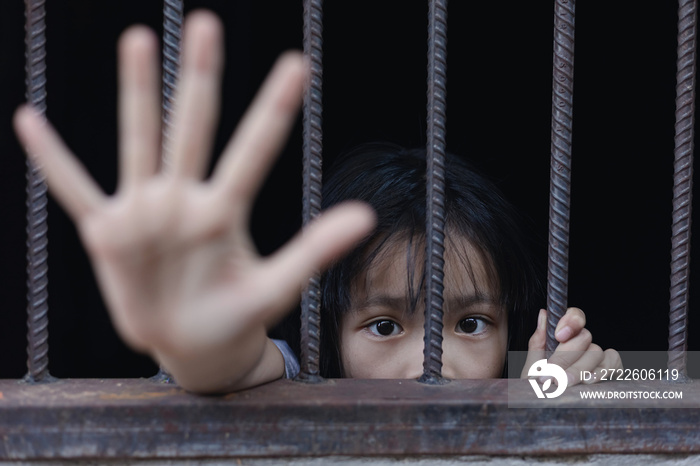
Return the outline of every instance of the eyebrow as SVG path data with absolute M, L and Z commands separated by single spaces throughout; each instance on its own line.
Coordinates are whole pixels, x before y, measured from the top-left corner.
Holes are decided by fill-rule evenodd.
M 474 294 L 465 295 L 459 294 L 461 295 L 452 296 L 445 300 L 446 307 L 449 309 L 461 309 L 470 307 L 479 304 L 488 304 L 497 305 L 498 301 L 488 294 L 478 292 Z
M 483 293 L 478 292 L 473 294 L 463 294 L 451 296 L 443 302 L 443 308 L 453 310 L 461 310 L 479 304 L 486 304 L 497 305 L 498 301 L 492 297 Z M 368 298 L 358 306 L 351 308 L 355 312 L 359 312 L 365 309 L 376 307 L 385 307 L 393 309 L 407 309 L 408 297 L 404 295 L 397 295 L 377 294 Z M 497 306 L 500 315 L 501 307 Z

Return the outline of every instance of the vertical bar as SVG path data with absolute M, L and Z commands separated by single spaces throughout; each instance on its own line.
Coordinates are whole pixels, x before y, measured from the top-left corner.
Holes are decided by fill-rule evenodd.
M 696 62 L 697 9 L 695 0 L 680 0 L 678 14 L 678 39 L 676 89 L 673 207 L 672 214 L 672 232 L 669 341 L 668 358 L 668 369 L 677 369 L 683 380 L 688 380 L 686 368 L 687 331 L 689 287 L 693 165 Z
M 184 4 L 183 0 L 164 0 L 163 9 L 163 59 L 162 82 L 162 104 L 163 110 L 162 117 L 163 151 L 170 147 L 168 142 L 172 133 L 172 116 L 177 82 L 181 61 L 181 47 L 183 20 L 183 12 Z M 167 154 L 163 152 L 164 163 L 167 163 Z
M 571 178 L 571 161 L 573 106 L 574 36 L 575 0 L 556 0 L 555 5 L 552 108 L 549 230 L 547 304 L 548 313 L 546 347 L 547 354 L 551 354 L 558 345 L 553 334 L 559 319 L 566 313 L 568 294 L 568 258 Z
M 322 163 L 322 0 L 304 0 L 304 38 L 303 43 L 304 53 L 310 65 L 310 81 L 306 87 L 303 102 L 303 178 L 302 221 L 305 226 L 321 212 Z M 321 381 L 319 366 L 320 354 L 320 274 L 314 274 L 302 294 L 301 307 L 301 344 L 300 379 L 309 382 Z
M 27 158 L 27 185 L 26 189 L 27 223 L 27 291 L 28 337 L 27 360 L 28 372 L 24 380 L 30 382 L 47 382 L 52 379 L 48 370 L 48 255 L 47 188 L 37 168 Z M 46 73 L 45 0 L 25 0 L 26 23 L 25 27 L 26 91 L 26 100 L 44 116 L 46 111 Z
M 184 14 L 184 0 L 164 0 L 163 9 L 163 52 L 162 75 L 162 164 L 168 164 L 167 152 L 172 132 L 172 118 L 177 82 L 181 61 L 181 45 Z M 166 383 L 173 383 L 174 381 L 171 375 L 161 366 L 158 373 L 151 379 Z
M 429 6 L 428 57 L 428 70 L 427 169 L 426 256 L 425 279 L 426 288 L 425 305 L 424 357 L 423 374 L 419 380 L 424 383 L 433 384 L 445 383 L 441 373 L 442 365 L 442 348 L 443 304 L 445 203 L 444 192 L 445 166 L 444 162 L 446 147 L 445 137 L 446 127 L 446 75 L 447 35 L 447 0 L 431 0 Z

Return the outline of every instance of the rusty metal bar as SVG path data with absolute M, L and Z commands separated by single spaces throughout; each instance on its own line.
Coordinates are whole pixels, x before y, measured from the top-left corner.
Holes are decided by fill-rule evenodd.
M 423 374 L 419 380 L 431 384 L 439 384 L 444 382 L 442 375 L 443 282 L 444 274 L 445 204 L 444 182 L 445 178 L 446 85 L 447 29 L 447 0 L 431 0 L 429 5 L 428 60 L 427 179 L 426 198 L 427 204 L 426 221 L 425 314 L 424 351 Z
M 162 163 L 167 165 L 169 144 L 172 131 L 172 118 L 177 82 L 181 61 L 181 46 L 184 15 L 184 0 L 164 0 L 163 7 L 163 52 L 162 75 Z M 159 371 L 152 379 L 166 383 L 174 383 L 173 378 L 163 367 L 159 367 Z
M 549 355 L 558 346 L 553 334 L 559 319 L 566 313 L 568 294 L 568 262 L 571 174 L 572 127 L 573 117 L 574 31 L 575 0 L 556 0 L 554 20 L 554 46 L 553 69 L 551 151 L 548 270 L 547 303 L 548 312 L 546 348 Z
M 27 225 L 27 293 L 28 335 L 27 360 L 28 372 L 25 378 L 30 382 L 46 382 L 51 380 L 48 368 L 48 256 L 47 187 L 37 168 L 27 158 L 27 185 L 26 189 Z M 26 48 L 26 100 L 43 116 L 46 111 L 46 71 L 45 0 L 25 0 L 26 30 L 25 42 Z
M 304 30 L 303 49 L 310 66 L 310 79 L 306 87 L 303 102 L 303 183 L 302 216 L 303 226 L 308 224 L 321 212 L 322 166 L 322 0 L 303 0 Z M 301 358 L 299 379 L 315 383 L 320 380 L 320 309 L 321 297 L 320 274 L 315 274 L 309 281 L 302 294 L 301 307 Z
M 258 457 L 302 457 L 340 455 L 360 456 L 397 455 L 404 457 L 415 455 L 542 455 L 613 453 L 686 454 L 700 452 L 700 384 L 685 384 L 677 409 L 664 407 L 661 399 L 642 408 L 637 406 L 613 408 L 602 407 L 600 400 L 582 400 L 578 392 L 591 386 L 571 387 L 564 396 L 574 409 L 513 409 L 508 406 L 509 383 L 534 397 L 527 380 L 455 380 L 443 386 L 428 385 L 409 380 L 380 380 L 338 379 L 326 384 L 304 384 L 281 380 L 240 393 L 222 397 L 190 395 L 180 388 L 137 379 L 69 380 L 38 386 L 23 386 L 14 381 L 0 380 L 0 461 L 40 460 L 67 461 L 83 459 L 104 463 L 111 459 L 151 459 L 163 462 L 170 458 L 205 460 L 215 458 Z M 668 390 L 670 386 L 659 381 L 634 382 L 632 390 Z M 630 385 L 624 382 L 606 382 L 605 390 L 630 390 Z
M 674 169 L 673 207 L 672 216 L 671 282 L 670 293 L 668 369 L 677 369 L 687 381 L 687 358 L 688 316 L 690 257 L 694 131 L 696 65 L 697 7 L 695 0 L 680 0 L 678 14 L 678 47 L 677 56 Z
M 168 142 L 172 133 L 172 117 L 176 88 L 181 61 L 181 47 L 184 12 L 184 0 L 164 0 L 163 7 L 163 47 L 162 92 L 162 129 L 163 141 L 162 146 L 164 151 L 170 147 Z M 167 161 L 167 156 L 164 152 L 164 157 Z

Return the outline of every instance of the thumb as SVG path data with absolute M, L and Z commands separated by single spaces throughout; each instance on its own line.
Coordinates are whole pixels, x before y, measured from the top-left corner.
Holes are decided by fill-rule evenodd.
M 302 289 L 308 282 L 309 277 L 326 269 L 332 262 L 348 252 L 375 227 L 375 214 L 369 206 L 358 202 L 346 202 L 325 212 L 279 251 L 266 261 L 263 270 L 264 280 L 260 280 L 258 284 L 264 284 L 264 288 L 260 290 L 260 296 L 266 296 L 270 311 L 268 322 L 277 320 L 298 301 Z
M 544 308 L 539 311 L 537 322 L 537 328 L 529 340 L 528 347 L 528 352 L 525 364 L 521 374 L 521 378 L 527 378 L 527 372 L 532 364 L 533 364 L 537 361 L 545 358 L 546 332 L 547 311 Z

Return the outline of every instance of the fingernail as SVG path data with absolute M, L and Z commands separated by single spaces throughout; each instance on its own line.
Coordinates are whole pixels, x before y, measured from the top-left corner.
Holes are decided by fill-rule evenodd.
M 541 309 L 539 312 L 537 324 L 537 329 L 540 330 L 544 328 L 546 324 L 546 314 L 544 309 Z
M 558 341 L 562 342 L 568 340 L 572 335 L 572 330 L 569 326 L 565 326 L 559 330 L 555 333 L 555 337 Z

